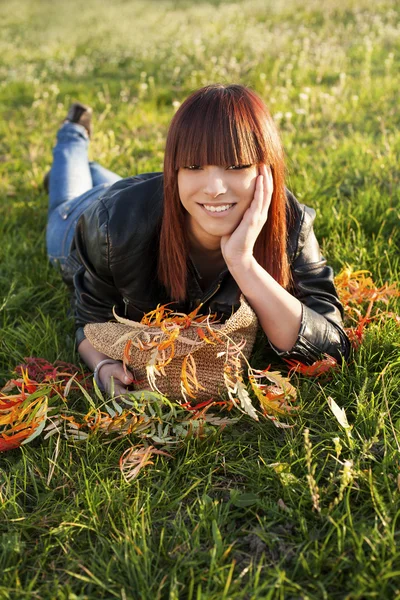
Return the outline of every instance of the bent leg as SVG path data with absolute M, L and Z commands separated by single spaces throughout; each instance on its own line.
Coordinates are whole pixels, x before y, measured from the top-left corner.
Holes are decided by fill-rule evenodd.
M 89 166 L 92 179 L 92 182 L 94 187 L 101 184 L 106 183 L 112 184 L 122 179 L 119 175 L 107 169 L 96 162 L 89 162 Z
M 89 139 L 86 131 L 84 127 L 76 123 L 67 122 L 62 125 L 57 134 L 57 142 L 53 150 L 53 163 L 51 168 L 49 186 L 49 217 L 54 210 L 63 203 L 82 195 L 93 187 L 91 174 L 88 159 L 88 149 Z
M 67 122 L 62 125 L 57 134 L 57 142 L 53 151 L 53 161 L 49 181 L 49 208 L 46 235 L 47 253 L 51 263 L 62 268 L 69 254 L 77 223 L 80 217 L 85 210 L 99 199 L 110 185 L 121 179 L 121 177 L 96 163 L 88 161 L 88 150 L 89 140 L 86 128 L 77 123 Z

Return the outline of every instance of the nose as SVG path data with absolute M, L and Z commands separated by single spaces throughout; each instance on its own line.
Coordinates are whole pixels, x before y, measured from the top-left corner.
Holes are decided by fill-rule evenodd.
M 224 170 L 217 167 L 209 167 L 211 166 L 205 168 L 206 174 L 205 186 L 203 190 L 206 195 L 213 199 L 227 192 L 227 187 L 226 182 L 224 178 Z

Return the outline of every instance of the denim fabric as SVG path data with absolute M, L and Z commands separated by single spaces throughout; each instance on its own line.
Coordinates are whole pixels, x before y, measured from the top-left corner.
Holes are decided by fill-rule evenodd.
M 79 124 L 67 122 L 62 125 L 57 134 L 57 142 L 53 150 L 53 162 L 50 174 L 48 220 L 46 236 L 48 258 L 51 263 L 62 268 L 70 250 L 77 222 L 82 213 L 106 191 L 112 184 L 121 179 L 121 177 L 98 164 L 88 160 L 88 151 L 89 139 L 85 128 Z

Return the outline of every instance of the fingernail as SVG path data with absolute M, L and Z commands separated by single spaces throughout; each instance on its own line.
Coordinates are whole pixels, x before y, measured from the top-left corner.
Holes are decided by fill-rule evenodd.
M 131 382 L 132 380 L 132 378 L 128 376 L 125 376 L 124 378 L 124 382 L 127 383 Z

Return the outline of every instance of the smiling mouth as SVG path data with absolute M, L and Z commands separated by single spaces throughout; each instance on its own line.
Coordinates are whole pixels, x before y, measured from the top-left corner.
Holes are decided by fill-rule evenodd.
M 232 202 L 231 204 L 219 205 L 220 206 L 209 205 L 203 204 L 202 206 L 207 212 L 214 213 L 219 213 L 226 212 L 235 205 Z

